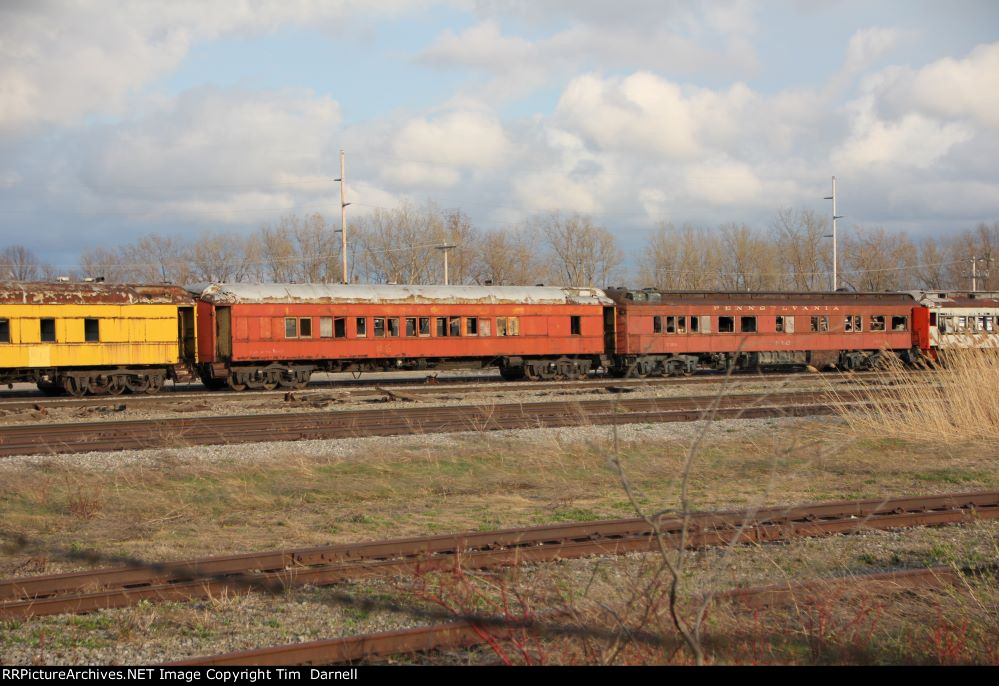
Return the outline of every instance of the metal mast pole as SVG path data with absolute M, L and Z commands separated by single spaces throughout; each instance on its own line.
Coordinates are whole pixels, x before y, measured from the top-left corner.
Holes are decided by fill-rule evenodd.
M 454 244 L 443 244 L 436 249 L 443 251 L 444 281 L 444 285 L 449 285 L 448 260 L 448 251 L 457 246 Z
M 341 148 L 340 153 L 340 178 L 334 180 L 340 182 L 341 228 L 339 231 L 341 235 L 342 267 L 342 277 L 341 281 L 344 285 L 349 283 L 348 273 L 347 254 L 346 215 L 346 207 L 351 204 L 345 201 L 345 157 L 344 152 Z
M 831 237 L 833 242 L 833 261 L 832 284 L 832 291 L 836 291 L 838 287 L 838 258 L 837 251 L 838 247 L 837 232 L 837 220 L 843 217 L 836 214 L 836 177 L 832 176 L 832 195 L 824 198 L 832 201 L 832 235 L 826 237 Z
M 971 258 L 972 266 L 971 272 L 972 286 L 972 292 L 977 292 L 976 266 L 977 260 L 976 256 Z

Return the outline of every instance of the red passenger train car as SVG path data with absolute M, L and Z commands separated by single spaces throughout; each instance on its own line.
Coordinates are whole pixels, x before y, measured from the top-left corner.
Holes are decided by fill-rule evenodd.
M 448 364 L 497 366 L 505 378 L 580 378 L 605 354 L 604 320 L 610 301 L 597 289 L 583 288 L 282 284 L 213 284 L 196 291 L 198 297 L 199 373 L 204 383 L 212 388 L 227 385 L 235 389 L 304 386 L 313 372 L 432 368 Z
M 843 369 L 865 368 L 874 363 L 883 350 L 891 350 L 907 358 L 915 356 L 912 322 L 915 301 L 910 294 L 898 293 L 673 292 L 649 290 L 609 289 L 606 294 L 615 304 L 614 358 L 611 370 L 619 375 L 687 374 L 702 366 L 724 369 L 732 367 L 751 368 L 810 365 L 821 367 L 833 365 Z

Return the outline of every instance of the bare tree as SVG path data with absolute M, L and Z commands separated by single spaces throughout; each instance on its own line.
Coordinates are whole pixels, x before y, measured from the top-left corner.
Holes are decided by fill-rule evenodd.
M 903 234 L 890 234 L 881 227 L 873 228 L 857 227 L 842 240 L 844 263 L 842 274 L 843 281 L 857 291 L 886 291 L 901 290 L 911 285 L 916 279 L 917 250 L 914 244 Z
M 80 272 L 84 278 L 103 278 L 109 282 L 123 282 L 127 280 L 127 272 L 121 265 L 123 258 L 118 250 L 99 247 L 84 252 L 80 255 L 79 262 Z
M 780 281 L 777 266 L 773 258 L 775 252 L 772 245 L 763 237 L 745 225 L 728 224 L 720 228 L 720 236 L 722 252 L 722 266 L 719 277 L 721 287 L 726 290 L 763 290 L 774 289 Z
M 594 225 L 589 218 L 576 215 L 567 218 L 554 213 L 540 227 L 550 250 L 553 276 L 563 285 L 574 286 L 607 286 L 615 277 L 623 256 L 614 237 L 607 229 Z
M 779 210 L 771 228 L 780 262 L 780 271 L 786 275 L 779 287 L 800 291 L 824 290 L 830 288 L 831 257 L 823 242 L 828 223 L 826 219 L 820 219 L 811 209 L 801 210 L 786 208 Z
M 496 285 L 531 285 L 545 281 L 546 275 L 546 266 L 536 240 L 525 230 L 506 229 L 485 232 L 480 239 L 474 281 L 479 284 L 489 280 Z
M 0 278 L 18 281 L 30 281 L 38 278 L 40 269 L 38 259 L 32 251 L 21 245 L 14 245 L 3 249 L 0 253 Z

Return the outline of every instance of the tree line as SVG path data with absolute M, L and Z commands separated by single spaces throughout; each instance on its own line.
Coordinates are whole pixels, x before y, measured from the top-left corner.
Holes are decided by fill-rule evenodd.
M 556 214 L 537 217 L 515 227 L 486 230 L 475 227 L 461 210 L 444 210 L 431 205 L 405 205 L 395 209 L 379 209 L 348 224 L 348 278 L 353 283 L 443 284 L 443 246 L 448 244 L 449 283 L 456 284 L 612 286 L 652 287 L 667 290 L 769 290 L 814 291 L 831 289 L 832 260 L 828 220 L 809 210 L 781 209 L 765 229 L 734 223 L 710 228 L 662 223 L 636 247 L 634 267 L 625 270 L 625 255 L 614 233 L 585 216 Z M 342 281 L 339 227 L 319 213 L 302 216 L 290 214 L 247 235 L 209 231 L 193 241 L 154 232 L 120 247 L 95 247 L 80 254 L 78 269 L 66 274 L 39 261 L 30 250 L 16 244 L 0 251 L 0 278 L 17 280 L 102 278 L 107 281 L 188 284 L 210 282 L 338 283 Z M 978 290 L 999 290 L 999 253 L 999 221 L 948 235 L 917 240 L 879 227 L 853 227 L 839 233 L 839 286 L 859 291 L 971 288 L 972 258 L 976 258 Z

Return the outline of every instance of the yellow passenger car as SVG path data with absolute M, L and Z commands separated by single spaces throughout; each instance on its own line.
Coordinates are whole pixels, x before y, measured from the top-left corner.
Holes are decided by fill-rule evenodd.
M 196 361 L 195 310 L 192 296 L 182 288 L 170 286 L 140 286 L 98 283 L 34 283 L 0 282 L 0 383 L 33 382 L 46 393 L 95 394 L 116 394 L 124 391 L 152 393 L 160 389 L 167 379 L 186 378 Z

